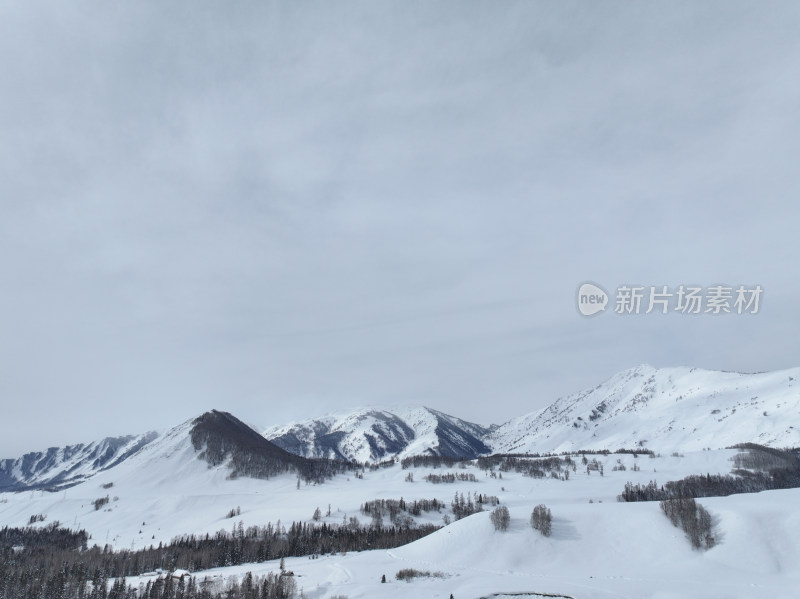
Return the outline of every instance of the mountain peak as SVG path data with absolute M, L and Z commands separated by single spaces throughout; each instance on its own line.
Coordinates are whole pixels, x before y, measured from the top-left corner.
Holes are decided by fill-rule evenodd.
M 231 477 L 247 476 L 257 478 L 267 478 L 281 472 L 301 466 L 302 459 L 284 450 L 271 442 L 228 412 L 213 410 L 203 414 L 192 421 L 190 436 L 193 447 L 198 453 L 198 458 L 205 460 L 212 467 L 228 463 L 231 470 Z
M 797 445 L 800 441 L 800 428 L 793 428 L 800 408 L 800 397 L 795 381 L 800 375 L 800 369 L 753 374 L 715 371 L 684 367 L 656 368 L 645 364 L 618 373 L 595 387 L 561 398 L 542 410 L 513 419 L 490 434 L 486 441 L 497 452 L 541 452 L 583 449 L 615 449 L 645 446 L 663 450 L 672 449 L 697 450 L 709 447 L 719 448 L 746 441 L 767 445 Z
M 469 458 L 488 453 L 489 449 L 481 440 L 490 430 L 479 425 L 467 422 L 433 409 L 419 405 L 387 407 L 367 407 L 344 411 L 268 429 L 264 432 L 264 436 L 286 450 L 303 456 L 348 459 L 365 462 L 409 455 L 430 454 Z

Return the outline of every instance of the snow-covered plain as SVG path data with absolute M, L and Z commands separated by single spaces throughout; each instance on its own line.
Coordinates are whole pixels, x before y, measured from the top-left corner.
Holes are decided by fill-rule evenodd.
M 391 550 L 286 559 L 306 597 L 433 597 L 480 598 L 496 593 L 529 592 L 560 594 L 578 598 L 796 597 L 800 574 L 800 515 L 797 511 L 800 489 L 699 500 L 714 516 L 719 544 L 706 552 L 693 551 L 683 532 L 673 527 L 661 513 L 657 502 L 628 504 L 615 501 L 626 482 L 671 481 L 693 473 L 728 473 L 734 450 L 697 451 L 680 456 L 615 455 L 595 456 L 604 466 L 604 475 L 586 472 L 579 461 L 569 480 L 535 479 L 511 472 L 495 479 L 475 467 L 403 470 L 399 465 L 364 473 L 364 479 L 341 475 L 321 485 L 296 485 L 296 477 L 287 474 L 267 481 L 248 479 L 228 480 L 225 467 L 210 468 L 197 457 L 187 435 L 190 422 L 171 431 L 122 464 L 64 492 L 50 493 L 37 491 L 0 495 L 0 525 L 23 526 L 32 514 L 47 514 L 44 526 L 56 520 L 69 527 L 87 529 L 94 543 L 132 549 L 168 541 L 181 534 L 230 530 L 242 520 L 245 526 L 299 520 L 310 522 L 315 508 L 332 511 L 326 522 L 339 523 L 353 515 L 368 521 L 358 510 L 363 501 L 379 498 L 437 498 L 449 503 L 455 492 L 497 495 L 512 515 L 508 532 L 494 531 L 487 511 L 462 519 L 415 543 Z M 531 529 L 528 521 L 534 505 L 544 502 L 553 512 L 553 535 L 546 539 Z M 277 561 L 194 573 L 198 578 L 278 571 Z M 479 481 L 433 484 L 422 481 L 425 474 L 444 471 L 472 472 Z M 395 580 L 396 571 L 408 567 L 444 573 L 444 578 L 417 579 L 408 583 Z M 108 494 L 111 502 L 97 512 L 90 502 Z M 420 519 L 442 523 L 443 514 L 432 513 Z M 242 514 L 229 519 L 226 512 L 239 506 Z M 612 471 L 618 459 L 628 470 Z M 411 470 L 415 482 L 404 480 Z

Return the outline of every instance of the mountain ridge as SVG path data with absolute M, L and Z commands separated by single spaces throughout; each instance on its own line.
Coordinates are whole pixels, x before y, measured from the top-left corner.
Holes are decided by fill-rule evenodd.
M 114 467 L 137 453 L 160 436 L 157 432 L 153 431 L 139 435 L 130 435 L 118 437 L 107 437 L 98 441 L 51 448 L 37 452 L 29 452 L 17 458 L 0 459 L 0 491 L 57 490 L 77 484 L 103 471 Z
M 482 426 L 424 406 L 369 407 L 343 411 L 257 431 L 229 413 L 213 410 L 164 432 L 106 438 L 95 442 L 26 453 L 22 457 L 0 460 L 0 492 L 66 489 L 123 464 L 144 453 L 156 460 L 182 451 L 189 460 L 205 460 L 210 468 L 224 467 L 229 476 L 265 477 L 288 468 L 307 480 L 320 480 L 335 470 L 329 461 L 376 462 L 422 454 L 469 459 L 492 453 L 536 453 L 645 447 L 656 451 L 714 449 L 747 442 L 776 447 L 800 447 L 800 368 L 758 373 L 723 372 L 683 367 L 657 368 L 644 364 L 617 373 L 595 386 L 560 398 L 543 408 L 518 416 L 501 425 Z
M 652 447 L 660 450 L 718 448 L 744 442 L 773 446 L 798 446 L 800 440 L 800 368 L 753 374 L 705 370 L 685 367 L 657 368 L 644 364 L 618 373 L 596 386 L 561 398 L 542 409 L 512 419 L 494 430 L 486 440 L 494 452 L 540 452 L 582 449 L 617 449 L 623 447 Z
M 264 436 L 285 449 L 306 456 L 356 460 L 361 462 L 376 461 L 411 455 L 426 454 L 454 457 L 472 458 L 490 453 L 490 449 L 482 439 L 493 429 L 475 424 L 427 407 L 413 405 L 388 408 L 367 407 L 331 413 L 323 416 L 269 428 L 263 432 Z

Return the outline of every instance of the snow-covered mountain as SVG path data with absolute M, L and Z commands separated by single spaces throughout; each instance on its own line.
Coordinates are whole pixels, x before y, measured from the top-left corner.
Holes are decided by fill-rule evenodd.
M 377 461 L 399 456 L 430 454 L 453 457 L 473 458 L 488 453 L 491 449 L 482 441 L 492 429 L 468 422 L 426 407 L 414 406 L 387 409 L 365 408 L 332 414 L 322 417 L 270 428 L 263 432 L 264 436 L 277 445 L 297 455 L 363 461 Z
M 694 450 L 725 447 L 744 441 L 779 447 L 800 446 L 800 368 L 765 373 L 747 374 L 703 370 L 695 368 L 654 368 L 648 365 L 641 366 L 621 372 L 594 388 L 561 398 L 546 408 L 514 419 L 494 430 L 485 440 L 494 452 L 542 452 L 578 449 L 614 449 L 644 446 L 659 450 Z
M 0 491 L 19 491 L 37 489 L 47 489 L 54 490 L 71 486 L 88 479 L 98 473 L 116 466 L 155 440 L 159 436 L 155 431 L 141 435 L 107 438 L 91 443 L 73 445 L 59 448 L 53 447 L 41 452 L 32 452 L 15 459 L 0 459 Z
M 229 478 L 246 477 L 264 479 L 280 474 L 291 472 L 302 478 L 320 483 L 327 477 L 344 470 L 347 464 L 321 459 L 313 459 L 291 453 L 276 445 L 229 413 L 213 410 L 193 420 L 189 435 L 197 457 L 208 463 L 209 467 L 225 467 L 229 472 Z
M 647 364 L 618 373 L 598 386 L 559 399 L 543 409 L 516 418 L 498 427 L 484 427 L 423 407 L 385 409 L 367 408 L 338 413 L 267 429 L 263 435 L 288 451 L 303 456 L 372 461 L 425 453 L 468 458 L 489 453 L 544 452 L 580 449 L 610 449 L 648 447 L 658 450 L 693 450 L 724 447 L 745 441 L 778 447 L 800 446 L 800 368 L 764 373 L 748 374 L 677 367 L 656 369 Z
M 181 533 L 213 533 L 247 518 L 247 524 L 259 524 L 282 518 L 300 519 L 312 514 L 320 497 L 315 494 L 298 506 L 291 505 L 301 496 L 309 496 L 308 490 L 331 487 L 332 479 L 360 481 L 344 463 L 309 459 L 289 453 L 273 444 L 229 413 L 213 410 L 169 429 L 125 460 L 57 493 L 40 490 L 27 493 L 0 492 L 0 528 L 7 525 L 24 526 L 35 513 L 43 516 L 42 527 L 57 521 L 70 524 L 74 529 L 86 528 L 99 543 L 136 548 L 169 541 Z M 242 505 L 242 510 L 235 520 L 230 511 Z M 358 511 L 359 502 L 346 508 Z
M 296 457 L 373 461 L 424 454 L 471 458 L 490 453 L 543 452 L 582 449 L 614 449 L 642 446 L 660 451 L 720 448 L 747 441 L 777 447 L 800 446 L 800 368 L 755 374 L 710 371 L 692 368 L 655 368 L 642 365 L 615 375 L 596 387 L 560 399 L 543 409 L 514 419 L 498 427 L 484 427 L 422 406 L 385 409 L 364 408 L 270 428 L 261 435 L 227 413 L 213 411 L 162 434 L 155 433 L 115 438 L 26 454 L 20 458 L 0 460 L 0 492 L 70 487 L 130 461 L 132 457 L 158 450 L 164 440 L 179 435 L 186 446 L 188 459 L 204 458 L 213 466 L 225 465 L 229 474 L 260 477 L 287 468 L 315 478 L 320 465 L 309 465 Z
M 698 474 L 727 474 L 737 467 L 737 449 L 715 449 L 743 441 L 798 446 L 800 390 L 795 383 L 800 369 L 750 375 L 680 368 L 662 369 L 641 366 L 616 375 L 595 388 L 559 400 L 547 408 L 490 430 L 426 408 L 366 409 L 289 426 L 279 436 L 295 435 L 297 445 L 326 455 L 362 459 L 430 453 L 463 455 L 467 453 L 541 451 L 581 448 L 651 447 L 661 455 L 617 454 L 591 456 L 595 469 L 574 466 L 559 476 L 536 477 L 514 469 L 497 472 L 477 463 L 467 464 L 448 485 L 431 481 L 432 464 L 349 470 L 342 462 L 309 459 L 287 452 L 227 412 L 211 411 L 149 438 L 95 444 L 41 454 L 1 463 L 15 484 L 40 485 L 40 490 L 18 493 L 0 491 L 0 526 L 46 528 L 58 522 L 90 534 L 89 543 L 132 551 L 169 543 L 179 535 L 239 535 L 251 526 L 282 522 L 312 526 L 373 526 L 365 502 L 403 498 L 404 502 L 439 500 L 440 508 L 414 515 L 414 524 L 448 525 L 415 543 L 386 550 L 335 552 L 286 558 L 286 564 L 309 596 L 394 597 L 419 596 L 551 596 L 592 598 L 621 597 L 734 597 L 742 589 L 756 589 L 756 596 L 795 597 L 800 553 L 795 540 L 800 527 L 796 506 L 800 489 L 783 489 L 723 497 L 702 497 L 702 505 L 712 514 L 718 545 L 704 552 L 693 549 L 684 533 L 669 522 L 657 502 L 628 503 L 615 501 L 627 484 L 665 483 Z M 477 495 L 496 498 L 511 514 L 507 532 L 495 530 L 488 511 L 457 520 L 449 497 Z M 193 572 L 194 581 L 226 587 L 232 579 L 281 571 L 279 560 L 227 565 Z M 531 511 L 542 502 L 553 511 L 552 535 L 544 538 L 530 526 Z M 165 573 L 142 568 L 127 580 L 143 589 Z M 394 573 L 409 568 L 435 572 L 410 583 L 396 580 Z M 44 491 L 61 486 L 57 494 Z
M 187 470 L 216 469 L 231 478 L 239 477 L 264 478 L 290 471 L 312 479 L 322 477 L 329 468 L 327 464 L 312 461 L 288 452 L 269 441 L 229 413 L 214 410 L 160 433 L 152 432 L 141 435 L 106 439 L 96 442 L 29 453 L 19 458 L 0 460 L 0 492 L 15 492 L 27 490 L 62 490 L 92 479 L 101 473 L 109 472 L 111 477 L 130 476 L 142 481 L 152 477 L 155 472 L 166 472 L 169 478 Z

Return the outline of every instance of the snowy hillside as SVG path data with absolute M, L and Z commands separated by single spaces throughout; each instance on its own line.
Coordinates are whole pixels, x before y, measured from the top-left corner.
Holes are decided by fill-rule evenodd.
M 471 458 L 488 453 L 490 449 L 481 441 L 491 430 L 479 425 L 467 422 L 432 409 L 420 406 L 385 409 L 366 408 L 332 414 L 322 417 L 270 428 L 263 432 L 265 437 L 290 452 L 308 457 L 320 457 L 366 461 L 379 461 L 398 456 L 427 454 Z
M 94 443 L 57 448 L 0 461 L 0 492 L 41 491 L 45 492 L 62 491 L 83 483 L 93 488 L 111 481 L 123 480 L 128 484 L 144 488 L 159 488 L 163 483 L 192 474 L 213 472 L 223 478 L 247 477 L 263 479 L 286 473 L 305 478 L 318 479 L 338 470 L 338 465 L 303 458 L 290 453 L 273 444 L 230 414 L 214 410 L 160 433 L 153 432 L 138 436 L 105 439 Z
M 492 477 L 473 466 L 463 471 L 476 474 L 477 482 L 460 481 L 450 484 L 432 484 L 423 480 L 427 474 L 445 472 L 449 469 L 416 468 L 402 469 L 399 464 L 364 473 L 361 477 L 342 474 L 321 484 L 297 484 L 297 475 L 288 473 L 264 480 L 243 477 L 231 479 L 228 465 L 211 466 L 198 456 L 190 438 L 194 419 L 172 429 L 135 456 L 113 469 L 100 473 L 90 480 L 57 493 L 42 491 L 0 494 L 0 526 L 24 526 L 32 514 L 45 514 L 41 527 L 57 520 L 69 527 L 86 529 L 98 544 L 108 543 L 118 548 L 140 547 L 169 541 L 176 536 L 189 533 L 213 533 L 221 529 L 229 530 L 241 521 L 246 525 L 263 524 L 280 520 L 287 523 L 297 520 L 310 522 L 315 509 L 331 507 L 331 514 L 320 521 L 337 525 L 350 516 L 364 517 L 358 510 L 363 502 L 377 498 L 414 500 L 436 498 L 448 505 L 456 491 L 466 494 L 477 492 L 497 496 L 508 506 L 531 501 L 553 503 L 614 502 L 627 481 L 646 483 L 654 477 L 663 482 L 695 473 L 728 473 L 732 466 L 730 458 L 736 451 L 698 452 L 682 458 L 670 456 L 655 457 L 622 455 L 595 456 L 606 468 L 603 476 L 578 468 L 568 480 L 536 479 L 512 472 L 504 472 L 501 478 Z M 446 512 L 428 514 L 427 521 L 442 524 Z M 95 499 L 109 496 L 109 502 L 98 510 L 92 504 Z M 613 471 L 618 459 L 627 466 L 628 471 Z M 234 517 L 228 517 L 228 511 L 239 506 L 242 511 Z M 414 483 L 405 480 L 409 473 L 414 474 Z M 633 464 L 640 464 L 641 470 L 632 471 Z
M 541 452 L 586 449 L 650 447 L 662 451 L 670 449 L 693 450 L 724 447 L 745 441 L 779 447 L 800 446 L 800 368 L 759 374 L 744 374 L 684 368 L 656 368 L 642 365 L 616 375 L 594 388 L 559 399 L 545 409 L 516 418 L 496 429 L 485 439 L 494 452 Z
M 33 514 L 44 514 L 43 526 L 55 521 L 74 528 L 84 528 L 93 535 L 94 543 L 138 547 L 169 540 L 180 534 L 195 532 L 213 532 L 229 524 L 225 514 L 248 497 L 262 509 L 266 506 L 271 513 L 284 513 L 283 517 L 302 517 L 299 511 L 277 509 L 286 495 L 271 496 L 277 489 L 296 490 L 298 476 L 315 475 L 315 463 L 283 451 L 227 413 L 212 411 L 174 427 L 115 467 L 94 474 L 90 479 L 57 493 L 42 490 L 25 493 L 0 493 L 0 525 L 23 526 Z M 107 497 L 109 501 L 97 509 L 93 502 Z M 247 466 L 255 469 L 250 472 L 244 471 Z
M 53 489 L 65 488 L 83 481 L 104 470 L 113 468 L 141 450 L 158 437 L 157 433 L 153 432 L 141 435 L 111 438 L 106 438 L 100 441 L 57 448 L 51 448 L 42 452 L 33 452 L 16 459 L 0 459 L 0 491 L 19 491 L 35 489 Z
M 121 486 L 112 513 L 85 513 L 81 521 L 101 542 L 104 534 L 122 548 L 167 540 L 179 530 L 198 532 L 235 529 L 240 520 L 246 525 L 301 520 L 311 525 L 314 507 L 332 505 L 319 524 L 336 525 L 351 515 L 363 518 L 358 505 L 372 498 L 439 498 L 448 503 L 454 492 L 496 494 L 511 513 L 510 530 L 501 533 L 491 526 L 488 510 L 459 520 L 414 543 L 394 549 L 285 559 L 305 597 L 325 599 L 339 595 L 355 599 L 371 597 L 454 597 L 477 599 L 504 593 L 534 597 L 533 592 L 583 599 L 652 598 L 794 597 L 800 561 L 796 537 L 800 532 L 800 517 L 794 507 L 800 496 L 797 489 L 698 500 L 712 513 L 719 544 L 705 553 L 692 549 L 684 533 L 672 526 L 661 512 L 657 502 L 619 503 L 614 500 L 626 481 L 673 480 L 694 473 L 729 471 L 734 450 L 688 452 L 685 457 L 633 455 L 595 456 L 604 467 L 605 475 L 578 470 L 567 480 L 535 479 L 511 471 L 496 479 L 472 465 L 465 470 L 476 475 L 478 481 L 435 485 L 422 481 L 429 468 L 403 469 L 398 465 L 366 473 L 363 479 L 339 477 L 322 485 L 297 488 L 289 477 L 269 481 L 227 480 L 209 473 L 161 482 L 162 496 L 156 500 L 151 491 Z M 195 579 L 226 581 L 250 571 L 255 575 L 279 572 L 278 560 L 193 572 Z M 534 505 L 545 503 L 553 511 L 553 533 L 547 539 L 532 530 L 528 521 Z M 405 582 L 397 581 L 394 575 L 404 567 L 443 574 L 439 576 Z M 232 504 L 241 505 L 241 515 L 226 520 L 224 513 Z M 13 511 L 16 498 L 11 496 L 8 505 L 0 504 L 0 519 Z M 134 586 L 154 580 L 152 575 L 127 579 Z M 74 507 L 82 487 L 67 492 Z M 63 500 L 50 508 L 54 516 L 69 503 Z M 25 506 L 28 511 L 45 500 L 37 496 Z M 146 512 L 144 534 L 138 515 Z M 435 516 L 440 524 L 448 509 Z M 405 480 L 410 471 L 416 482 Z M 613 470 L 622 463 L 628 470 Z

